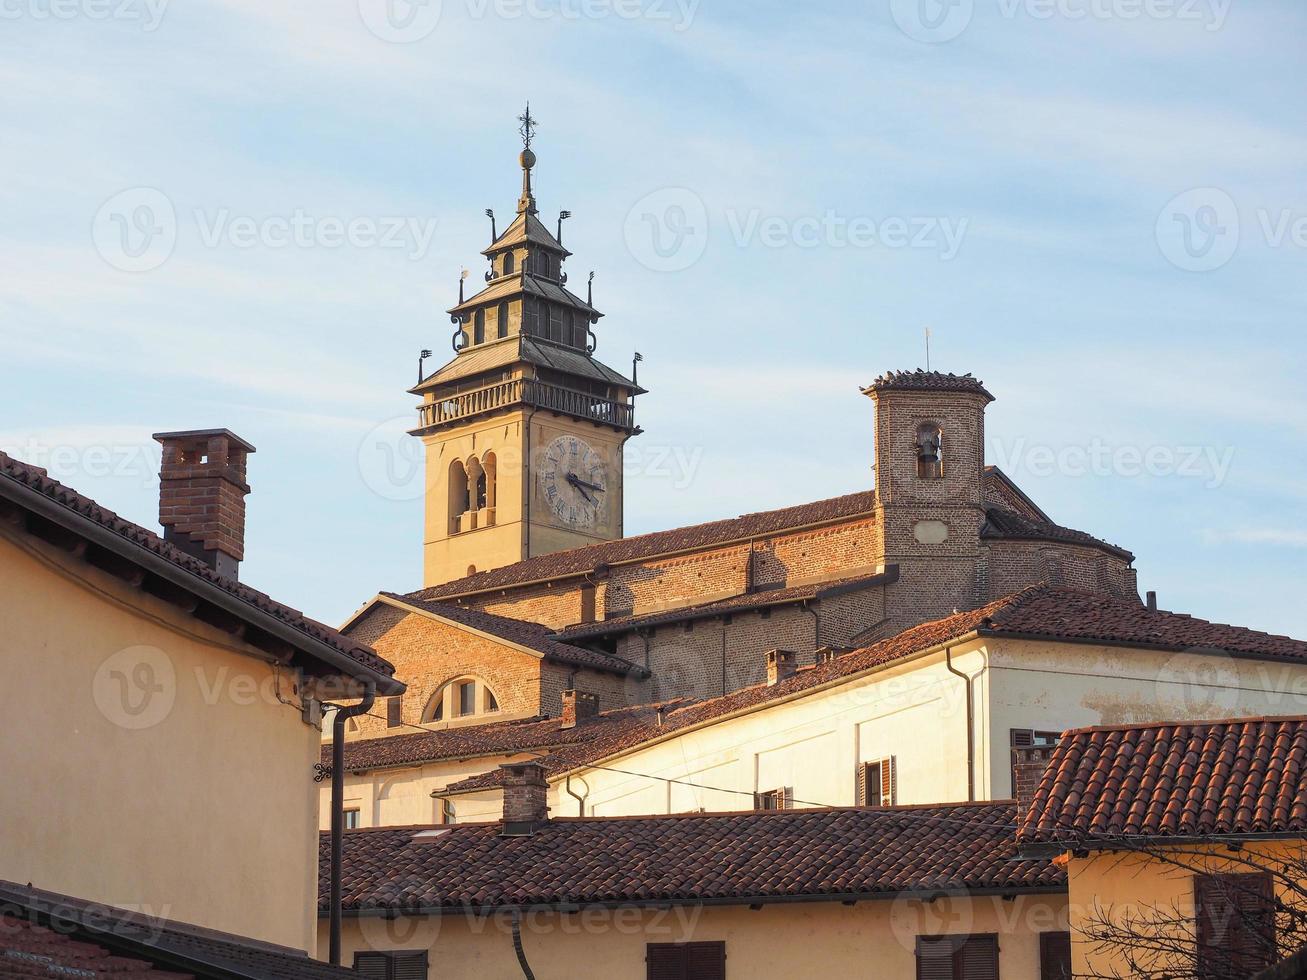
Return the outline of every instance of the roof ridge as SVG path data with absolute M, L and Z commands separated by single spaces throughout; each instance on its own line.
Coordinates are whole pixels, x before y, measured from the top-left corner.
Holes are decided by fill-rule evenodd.
M 1206 720 L 1142 722 L 1111 725 L 1083 726 L 1065 730 L 1062 737 L 1078 735 L 1130 731 L 1158 730 L 1171 728 L 1202 730 L 1221 727 L 1231 727 L 1243 725 L 1267 725 L 1300 723 L 1307 724 L 1307 714 L 1295 715 L 1259 715 Z

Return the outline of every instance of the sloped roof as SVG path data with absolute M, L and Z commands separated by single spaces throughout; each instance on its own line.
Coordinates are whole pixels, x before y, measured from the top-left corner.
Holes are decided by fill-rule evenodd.
M 591 571 L 598 565 L 640 560 L 683 551 L 746 540 L 750 537 L 873 514 L 875 491 L 865 491 L 831 499 L 611 541 L 536 557 L 408 594 L 407 598 L 434 599 L 465 595 L 533 582 L 566 577 Z
M 411 389 L 411 393 L 418 394 L 435 387 L 487 372 L 501 370 L 520 363 L 561 371 L 592 381 L 626 388 L 638 394 L 645 391 L 622 374 L 583 352 L 548 341 L 522 335 L 465 348 L 453 359 Z
M 537 276 L 525 271 L 518 271 L 492 280 L 485 288 L 446 311 L 451 314 L 458 314 L 499 300 L 513 297 L 524 293 L 576 309 L 591 317 L 601 317 L 601 313 L 561 284 L 549 279 Z
M 567 256 L 573 254 L 567 250 L 538 218 L 534 213 L 528 211 L 519 213 L 500 235 L 482 254 L 491 256 L 508 248 L 525 243 L 533 243 Z
M 1093 727 L 1068 731 L 1056 747 L 1019 832 L 1022 843 L 1127 842 L 1132 839 L 1208 837 L 1214 835 L 1288 834 L 1307 835 L 1307 716 L 1191 723 Z
M 757 685 L 667 711 L 660 724 L 605 726 L 601 717 L 585 723 L 592 735 L 584 742 L 562 748 L 542 761 L 550 775 L 560 775 L 676 732 L 845 679 L 939 646 L 972 637 L 1002 637 L 1099 643 L 1151 649 L 1213 651 L 1264 659 L 1307 662 L 1307 642 L 1219 624 L 1164 611 L 1151 611 L 1138 601 L 1039 584 L 978 608 L 917 626 L 824 664 L 801 668 L 773 686 Z M 497 787 L 503 778 L 498 770 L 477 775 L 445 787 L 451 795 Z
M 343 905 L 347 911 L 392 910 L 436 912 L 525 905 L 726 901 L 743 905 L 758 900 L 871 898 L 954 889 L 977 891 L 1059 891 L 1065 887 L 1065 873 L 1046 860 L 1018 860 L 1014 841 L 1015 806 L 1010 802 L 913 807 L 817 809 L 617 818 L 564 818 L 550 821 L 528 836 L 503 837 L 498 823 L 347 831 L 344 837 Z M 320 872 L 320 914 L 326 914 L 328 881 L 325 871 Z M 330 835 L 322 835 L 324 855 Z
M 981 395 L 988 401 L 994 401 L 994 396 L 986 390 L 981 382 L 970 374 L 960 375 L 918 369 L 913 371 L 890 371 L 879 377 L 862 391 L 869 394 L 885 391 L 942 391 L 971 393 Z
M 996 540 L 1036 540 L 1098 548 L 1129 562 L 1134 561 L 1134 555 L 1128 550 L 1112 544 L 1085 532 L 1057 525 L 1051 522 L 1035 520 L 1014 511 L 990 506 L 986 511 L 986 521 L 981 530 L 981 538 Z
M 393 679 L 394 668 L 370 648 L 238 581 L 219 575 L 203 562 L 183 552 L 152 531 L 131 522 L 48 476 L 45 470 L 19 462 L 0 451 L 0 498 L 80 535 L 96 534 L 97 544 L 189 591 L 200 591 L 226 601 L 223 609 L 244 619 L 252 626 L 293 642 L 298 650 L 336 670 L 376 681 L 381 693 L 400 693 L 404 686 Z
M 288 949 L 11 883 L 0 882 L 0 976 L 51 976 L 149 978 L 215 977 L 260 980 L 342 980 L 358 977 L 352 970 L 332 966 Z
M 679 623 L 813 600 L 856 591 L 897 580 L 897 566 L 892 566 L 890 571 L 792 587 L 749 592 L 716 601 L 639 615 L 613 618 L 594 623 L 571 626 L 555 634 L 561 640 L 572 641 L 650 628 L 665 624 Z
M 554 638 L 554 630 L 532 622 L 509 618 L 455 605 L 411 598 L 391 593 L 381 593 L 382 597 L 411 608 L 418 609 L 454 623 L 526 648 L 539 654 L 546 660 L 604 671 L 621 675 L 648 676 L 648 670 L 615 655 L 571 645 Z

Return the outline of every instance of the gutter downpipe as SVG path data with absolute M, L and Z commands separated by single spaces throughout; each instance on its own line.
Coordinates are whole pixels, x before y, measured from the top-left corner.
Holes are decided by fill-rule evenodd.
M 572 790 L 571 785 L 572 773 L 569 771 L 566 777 L 564 789 L 567 794 L 577 801 L 578 807 L 578 817 L 586 817 L 585 804 L 588 797 L 588 792 L 584 795 L 579 795 Z
M 342 891 L 344 735 L 347 721 L 368 711 L 375 701 L 375 683 L 367 681 L 361 701 L 354 705 L 337 707 L 333 721 L 331 824 L 329 963 L 339 967 L 341 954 Z
M 954 667 L 951 656 L 952 646 L 945 648 L 947 670 L 964 681 L 966 688 L 967 763 L 968 795 L 968 802 L 975 802 L 976 797 L 975 788 L 975 747 L 974 720 L 973 677 L 960 671 Z

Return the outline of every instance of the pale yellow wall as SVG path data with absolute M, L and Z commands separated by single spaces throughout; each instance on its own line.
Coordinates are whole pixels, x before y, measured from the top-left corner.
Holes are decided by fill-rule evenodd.
M 317 854 L 317 788 L 310 775 L 319 752 L 318 731 L 302 722 L 299 707 L 277 703 L 274 672 L 261 661 L 226 648 L 233 640 L 85 565 L 31 543 L 55 568 L 18 546 L 33 539 L 0 536 L 0 676 L 5 677 L 4 732 L 0 742 L 0 878 L 309 951 L 314 945 Z M 103 595 L 57 571 L 61 566 L 84 577 Z M 280 672 L 281 693 L 292 701 L 292 677 Z M 146 701 L 143 690 L 158 688 Z
M 1014 728 L 1060 731 L 1075 727 L 1307 713 L 1307 665 L 1240 659 L 1219 654 L 1181 653 L 1043 641 L 991 640 L 987 678 L 990 745 L 982 754 L 982 784 L 991 798 L 1010 797 L 1010 730 Z
M 1169 849 L 1167 860 L 1140 854 L 1109 852 L 1071 859 L 1069 866 L 1069 915 L 1072 927 L 1073 973 L 1078 976 L 1128 977 L 1128 963 L 1119 950 L 1104 949 L 1093 937 L 1102 931 L 1105 918 L 1113 923 L 1164 922 L 1163 934 L 1187 944 L 1193 936 L 1195 873 L 1245 873 L 1256 870 L 1242 862 L 1251 860 L 1267 868 L 1301 868 L 1307 856 L 1303 841 L 1248 842 L 1243 845 L 1238 862 L 1218 848 L 1188 846 Z M 1157 959 L 1144 962 L 1154 969 L 1187 965 L 1161 953 Z M 1287 904 L 1301 904 L 1283 883 L 1276 883 L 1276 891 Z
M 1038 932 L 1066 930 L 1065 896 L 1020 896 L 1006 903 L 1001 897 L 943 899 L 926 905 L 915 899 L 865 902 L 849 907 L 834 903 L 772 904 L 754 912 L 745 907 L 674 908 L 660 911 L 590 909 L 571 915 L 529 911 L 523 918 L 523 949 L 537 980 L 570 980 L 579 976 L 611 980 L 642 980 L 646 976 L 645 947 L 648 942 L 725 941 L 727 978 L 796 977 L 856 977 L 913 978 L 916 935 L 999 933 L 1000 973 L 1004 980 L 1039 980 Z M 346 918 L 342 935 L 343 963 L 351 966 L 355 950 L 429 949 L 431 979 L 520 980 L 522 974 L 512 946 L 511 925 L 506 918 L 472 919 L 460 914 L 416 919 Z M 319 956 L 326 957 L 327 932 L 325 922 L 319 928 Z
M 400 826 L 441 823 L 441 806 L 430 794 L 452 783 L 512 761 L 519 761 L 533 757 L 524 753 L 486 758 L 442 761 L 419 766 L 345 774 L 344 808 L 360 810 L 359 827 Z M 319 796 L 319 829 L 330 829 L 330 782 L 323 782 Z M 455 800 L 456 822 L 469 822 L 465 814 L 484 819 L 484 810 L 469 803 L 465 805 L 460 798 Z M 493 819 L 499 819 L 501 805 L 496 797 Z

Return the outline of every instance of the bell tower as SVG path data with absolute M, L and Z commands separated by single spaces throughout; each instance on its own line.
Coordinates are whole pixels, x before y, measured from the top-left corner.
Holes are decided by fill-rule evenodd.
M 482 253 L 488 262 L 484 287 L 468 298 L 461 278 L 458 303 L 450 311 L 454 358 L 410 390 L 422 398 L 415 435 L 424 442 L 426 465 L 424 583 L 431 586 L 541 555 L 623 536 L 623 452 L 626 441 L 641 431 L 634 421 L 634 398 L 644 389 L 594 357 L 597 341 L 594 329 L 602 315 L 593 305 L 592 272 L 584 300 L 569 289 L 565 265 L 571 254 L 562 244 L 563 222 L 571 212 L 561 211 L 554 234 L 540 221 L 533 187 L 535 120 L 528 109 L 520 118 L 522 187 L 514 219 L 500 232 L 490 209 L 491 243 Z

